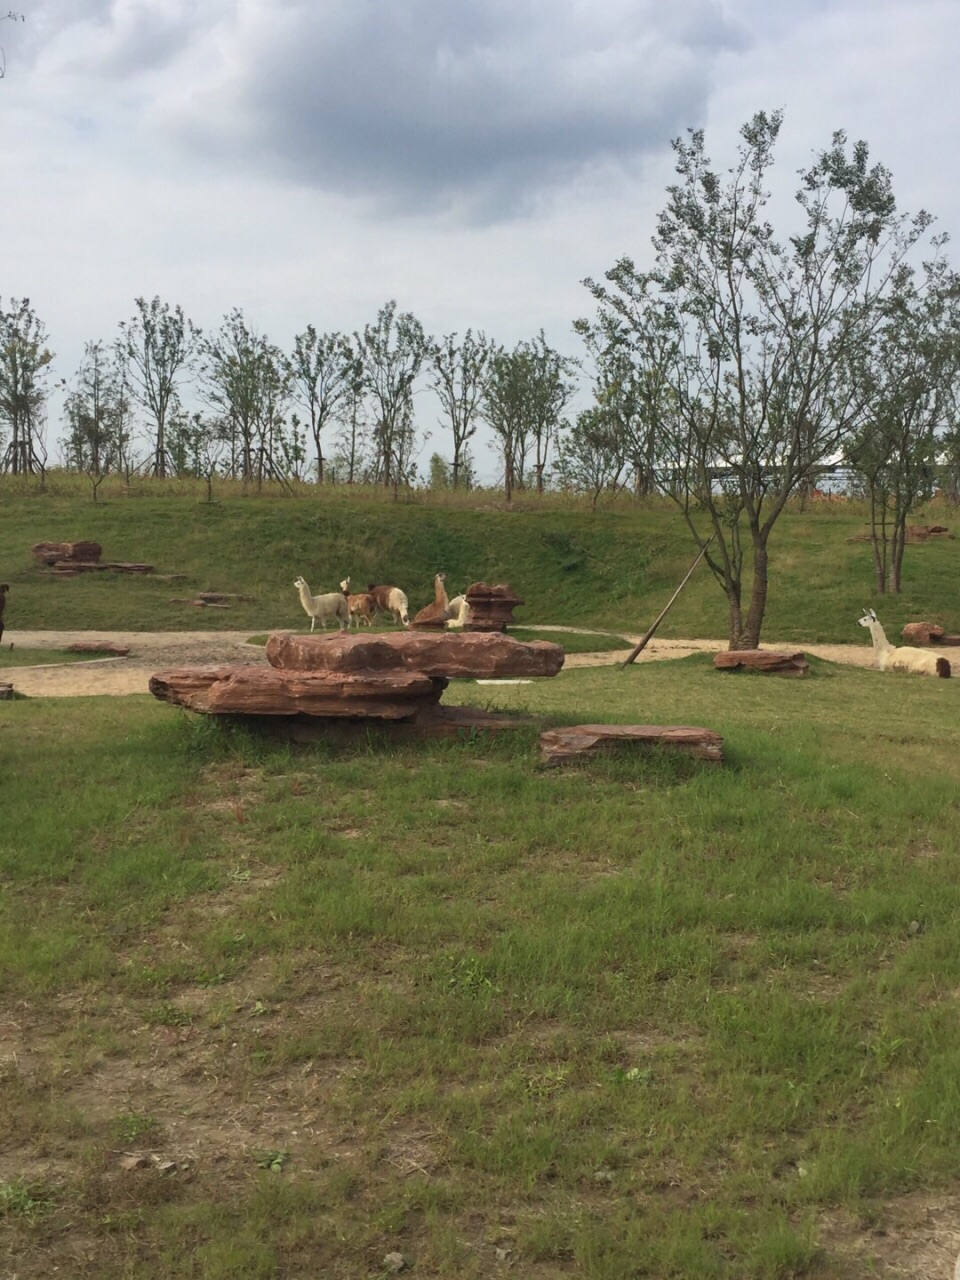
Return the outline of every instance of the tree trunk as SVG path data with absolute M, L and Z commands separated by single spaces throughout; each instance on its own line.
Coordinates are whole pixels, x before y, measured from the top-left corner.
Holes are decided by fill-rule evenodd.
M 758 649 L 768 593 L 768 554 L 765 539 L 759 531 L 755 531 L 753 551 L 753 579 L 749 610 L 742 638 L 743 649 Z

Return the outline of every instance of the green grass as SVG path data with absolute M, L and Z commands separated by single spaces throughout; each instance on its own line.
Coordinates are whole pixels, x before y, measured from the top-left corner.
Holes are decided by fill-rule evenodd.
M 725 765 L 626 754 L 556 771 L 539 766 L 533 729 L 428 744 L 388 745 L 373 734 L 349 747 L 291 747 L 175 711 L 145 697 L 25 701 L 4 709 L 0 748 L 8 762 L 0 843 L 0 1019 L 6 1029 L 0 1116 L 0 1241 L 11 1272 L 105 1277 L 365 1277 L 385 1274 L 384 1256 L 399 1251 L 417 1276 L 717 1277 L 756 1280 L 881 1274 L 889 1241 L 927 1232 L 925 1206 L 951 1194 L 960 1175 L 959 1144 L 960 684 L 814 663 L 806 680 L 722 674 L 700 655 L 676 661 L 570 671 L 520 688 L 452 684 L 447 700 L 537 712 L 552 724 L 599 720 L 705 724 L 725 735 Z M 146 1153 L 144 1167 L 122 1168 L 128 1150 Z
M 139 482 L 130 490 L 106 481 L 95 505 L 85 481 L 53 473 L 43 493 L 33 482 L 0 476 L 0 580 L 11 583 L 5 625 L 15 629 L 247 629 L 252 632 L 303 627 L 304 617 L 292 579 L 303 573 L 313 590 L 332 589 L 348 573 L 356 590 L 372 580 L 397 582 L 409 593 L 412 612 L 431 601 L 433 574 L 443 568 L 452 595 L 474 581 L 509 582 L 527 603 L 515 612 L 519 625 L 570 624 L 643 632 L 666 603 L 694 558 L 695 548 L 679 516 L 663 501 L 590 510 L 557 496 L 522 496 L 507 510 L 496 494 L 435 495 L 416 491 L 396 502 L 377 491 L 306 486 L 294 497 L 243 495 L 236 487 L 220 486 L 215 504 L 203 502 L 203 486 L 186 482 Z M 864 606 L 873 605 L 892 636 L 907 620 L 930 620 L 960 632 L 960 611 L 954 586 L 960 571 L 960 542 L 944 540 L 906 548 L 903 595 L 890 601 L 875 597 L 869 546 L 847 540 L 865 530 L 865 512 L 857 504 L 830 504 L 785 514 L 770 539 L 770 603 L 763 639 L 796 642 L 861 642 L 856 620 Z M 84 538 L 101 542 L 105 558 L 153 563 L 158 575 L 97 574 L 58 581 L 31 560 L 30 547 L 38 541 Z M 727 633 L 726 602 L 706 568 L 701 565 L 662 625 L 663 637 L 724 637 Z M 255 600 L 222 610 L 201 610 L 173 602 L 203 590 L 248 594 Z M 915 519 L 951 525 L 953 511 L 930 507 Z M 183 574 L 183 581 L 163 581 L 162 574 Z

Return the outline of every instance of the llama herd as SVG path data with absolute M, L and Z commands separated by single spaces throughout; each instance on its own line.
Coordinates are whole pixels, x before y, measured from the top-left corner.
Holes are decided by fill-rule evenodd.
M 335 622 L 341 631 L 362 625 L 370 626 L 378 613 L 389 615 L 396 626 L 410 627 L 409 602 L 406 593 L 397 586 L 386 584 L 369 584 L 365 593 L 350 593 L 350 577 L 341 580 L 339 591 L 313 595 L 305 579 L 299 575 L 294 581 L 303 607 L 311 622 L 310 631 L 314 631 L 317 620 L 325 631 L 329 622 Z M 469 619 L 469 608 L 464 594 L 448 599 L 445 587 L 445 575 L 439 572 L 434 579 L 434 602 L 416 615 L 414 621 L 452 628 L 463 627 Z

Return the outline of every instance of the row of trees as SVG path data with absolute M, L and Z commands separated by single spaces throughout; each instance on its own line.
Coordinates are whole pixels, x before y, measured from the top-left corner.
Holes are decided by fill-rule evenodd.
M 64 464 L 97 479 L 113 472 L 140 470 L 155 476 L 224 474 L 258 484 L 295 478 L 401 485 L 416 478 L 418 445 L 414 408 L 415 392 L 427 385 L 434 393 L 449 434 L 451 457 L 440 460 L 453 488 L 471 481 L 471 444 L 481 422 L 490 426 L 501 455 L 507 495 L 531 482 L 542 492 L 547 482 L 550 450 L 574 390 L 573 363 L 550 348 L 543 333 L 508 350 L 472 330 L 434 341 L 413 314 L 400 312 L 392 300 L 381 309 L 375 322 L 352 336 L 306 327 L 287 354 L 250 327 L 239 308 L 229 313 L 216 333 L 203 334 L 181 310 L 157 299 L 136 298 L 134 317 L 120 324 L 116 340 L 88 342 L 79 370 L 65 390 L 65 431 L 60 443 Z M 26 298 L 0 310 L 0 430 L 9 441 L 0 466 L 13 473 L 41 471 L 46 464 L 43 427 L 52 359 L 45 330 Z
M 295 477 L 399 486 L 415 478 L 419 447 L 413 401 L 417 388 L 433 389 L 450 449 L 431 459 L 431 477 L 458 486 L 472 480 L 471 445 L 481 422 L 488 425 L 502 463 L 503 492 L 554 485 L 590 493 L 594 506 L 604 493 L 668 494 L 682 513 L 728 600 L 732 645 L 756 646 L 766 607 L 770 536 L 789 499 L 809 493 L 828 469 L 842 465 L 870 505 L 877 591 L 900 590 L 907 517 L 946 475 L 960 473 L 956 391 L 960 364 L 960 280 L 945 258 L 946 236 L 931 234 L 931 216 L 898 212 L 888 171 L 839 132 L 801 175 L 787 234 L 778 236 L 767 216 L 769 177 L 782 114 L 760 112 L 742 128 L 736 163 L 723 175 L 713 169 L 699 130 L 674 143 L 677 176 L 657 223 L 651 263 L 643 270 L 624 257 L 598 282 L 584 281 L 596 303 L 596 315 L 573 325 L 585 348 L 582 362 L 559 355 L 541 334 L 508 350 L 473 331 L 433 340 L 414 316 L 388 303 L 362 332 L 320 334 L 310 325 L 284 354 L 233 310 L 215 334 L 201 334 L 177 307 L 141 298 L 113 343 L 90 343 L 66 398 L 65 461 L 92 476 L 140 465 L 157 475 L 226 473 L 256 483 Z M 0 312 L 0 425 L 5 469 L 30 472 L 43 464 L 40 430 L 51 358 L 42 326 L 25 299 Z M 589 370 L 593 396 L 587 409 L 567 417 L 580 371 Z M 149 455 L 133 458 L 133 440 L 146 438 Z M 187 386 L 200 408 L 184 409 Z

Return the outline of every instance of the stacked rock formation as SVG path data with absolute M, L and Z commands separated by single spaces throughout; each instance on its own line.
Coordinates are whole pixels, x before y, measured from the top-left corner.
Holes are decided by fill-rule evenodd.
M 475 583 L 470 585 L 466 593 L 466 600 L 470 611 L 469 620 L 464 629 L 468 632 L 504 632 L 509 625 L 514 625 L 513 608 L 524 605 L 526 600 L 515 595 L 508 584 L 488 585 L 484 583 Z
M 265 648 L 268 664 L 228 664 L 166 670 L 155 673 L 148 687 L 157 698 L 198 712 L 217 715 L 295 716 L 392 721 L 419 720 L 437 713 L 442 694 L 451 678 L 543 677 L 557 675 L 564 662 L 563 648 L 547 641 L 523 643 L 499 634 L 438 634 L 411 631 L 367 636 L 338 633 L 328 636 L 273 633 Z

